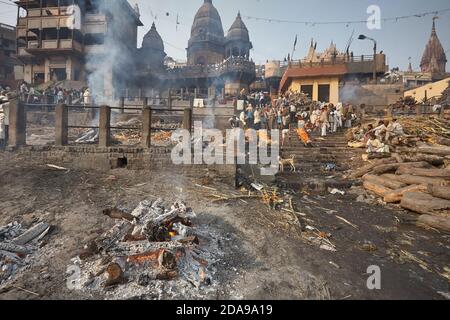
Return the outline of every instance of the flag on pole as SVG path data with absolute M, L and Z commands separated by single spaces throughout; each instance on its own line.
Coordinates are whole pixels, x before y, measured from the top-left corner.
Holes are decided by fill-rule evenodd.
M 292 55 L 288 58 L 289 62 L 292 58 L 293 60 L 293 58 L 296 48 L 298 40 L 298 35 L 296 35 L 294 43 L 294 46 L 293 48 Z

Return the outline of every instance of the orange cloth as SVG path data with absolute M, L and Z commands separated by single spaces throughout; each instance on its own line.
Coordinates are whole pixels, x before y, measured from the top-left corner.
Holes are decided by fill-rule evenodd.
M 300 128 L 302 129 L 298 129 L 297 132 L 299 138 L 305 145 L 311 142 L 311 140 L 307 132 L 304 128 Z

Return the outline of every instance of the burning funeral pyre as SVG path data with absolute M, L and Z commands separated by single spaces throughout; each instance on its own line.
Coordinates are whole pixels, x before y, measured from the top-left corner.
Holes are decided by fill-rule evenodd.
M 29 263 L 31 256 L 37 251 L 41 244 L 41 240 L 48 234 L 50 227 L 47 223 L 43 222 L 37 224 L 27 230 L 18 222 L 14 222 L 0 228 L 0 285 L 7 281 L 12 279 L 17 272 L 22 268 L 26 267 Z
M 104 210 L 104 214 L 118 221 L 115 226 L 87 245 L 79 256 L 71 261 L 81 269 L 81 277 L 74 282 L 82 290 L 93 293 L 103 292 L 113 299 L 128 299 L 137 298 L 156 299 L 188 297 L 194 299 L 203 297 L 209 293 L 214 292 L 216 284 L 213 277 L 216 272 L 216 266 L 222 255 L 219 248 L 220 238 L 208 229 L 195 226 L 193 222 L 196 214 L 182 202 L 175 202 L 169 207 L 165 207 L 162 199 L 154 201 L 145 200 L 140 203 L 130 214 L 116 208 Z

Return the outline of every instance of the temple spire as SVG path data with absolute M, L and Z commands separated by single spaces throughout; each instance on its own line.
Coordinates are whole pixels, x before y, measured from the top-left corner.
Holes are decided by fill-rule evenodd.
M 436 35 L 437 34 L 436 31 L 436 22 L 435 24 L 436 19 L 440 18 L 436 16 L 434 18 L 433 16 L 432 31 L 432 35 Z

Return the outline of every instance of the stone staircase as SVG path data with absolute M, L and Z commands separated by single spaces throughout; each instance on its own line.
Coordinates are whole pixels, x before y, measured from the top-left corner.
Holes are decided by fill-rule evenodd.
M 285 168 L 285 172 L 277 174 L 277 182 L 279 186 L 296 190 L 307 190 L 317 192 L 327 192 L 329 188 L 334 188 L 343 189 L 352 187 L 352 182 L 343 179 L 343 173 L 351 168 L 352 162 L 356 163 L 360 162 L 363 149 L 355 149 L 347 147 L 347 142 L 344 131 L 329 135 L 325 138 L 321 138 L 318 133 L 313 133 L 311 137 L 313 141 L 314 148 L 306 148 L 297 136 L 296 130 L 292 129 L 290 133 L 291 138 L 291 142 L 286 144 L 282 150 L 281 155 L 283 159 L 290 158 L 295 155 L 295 164 L 298 172 L 291 172 L 289 168 Z M 327 166 L 335 168 L 331 170 L 326 170 Z

